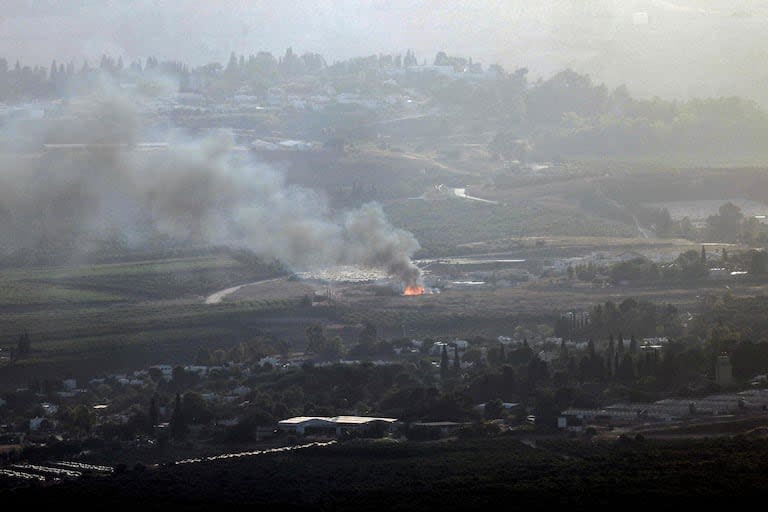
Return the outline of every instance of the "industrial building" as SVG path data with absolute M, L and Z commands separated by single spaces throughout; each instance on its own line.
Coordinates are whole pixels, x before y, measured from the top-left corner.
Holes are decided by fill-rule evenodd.
M 558 419 L 558 428 L 578 431 L 585 424 L 621 426 L 649 422 L 665 422 L 686 420 L 695 417 L 708 416 L 712 417 L 728 415 L 749 411 L 760 412 L 768 410 L 768 389 L 755 389 L 732 393 L 724 393 L 694 398 L 669 398 L 650 403 L 616 403 L 600 409 L 586 409 L 570 408 L 562 412 Z
M 339 437 L 352 434 L 361 434 L 386 433 L 393 429 L 398 420 L 394 418 L 387 418 L 356 416 L 314 417 L 299 416 L 283 420 L 278 422 L 278 428 L 282 431 L 304 436 L 312 435 L 331 436 Z

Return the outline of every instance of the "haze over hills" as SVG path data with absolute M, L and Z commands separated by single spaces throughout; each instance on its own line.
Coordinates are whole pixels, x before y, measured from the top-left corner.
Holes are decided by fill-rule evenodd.
M 330 62 L 364 54 L 401 52 L 412 47 L 420 59 L 430 59 L 439 50 L 467 55 L 487 64 L 497 62 L 509 69 L 526 66 L 534 77 L 547 77 L 568 66 L 610 86 L 627 84 L 634 95 L 685 98 L 696 96 L 744 96 L 768 105 L 768 94 L 763 86 L 768 74 L 758 63 L 766 59 L 766 51 L 761 43 L 768 28 L 768 8 L 756 2 L 721 0 L 698 1 L 684 0 L 505 1 L 457 2 L 410 1 L 342 2 L 319 1 L 249 2 L 238 0 L 176 2 L 152 0 L 126 2 L 82 0 L 68 2 L 11 0 L 5 3 L 0 22 L 0 53 L 12 62 L 16 57 L 33 64 L 47 65 L 54 53 L 62 60 L 98 59 L 103 53 L 124 57 L 128 61 L 152 55 L 162 59 L 180 59 L 195 65 L 225 60 L 231 51 L 247 54 L 262 50 L 278 53 L 290 46 L 300 52 L 317 51 Z
M 745 0 L 510 0 L 504 1 L 360 0 L 3 0 L 0 18 L 0 500 L 51 503 L 138 499 L 156 507 L 250 503 L 311 510 L 390 507 L 450 510 L 508 503 L 539 508 L 549 500 L 575 510 L 640 497 L 665 503 L 749 499 L 768 487 L 768 100 L 763 42 L 768 9 Z

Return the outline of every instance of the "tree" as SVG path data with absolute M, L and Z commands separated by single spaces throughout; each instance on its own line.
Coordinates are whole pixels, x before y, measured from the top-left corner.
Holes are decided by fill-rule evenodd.
M 377 339 L 377 330 L 375 325 L 368 321 L 366 321 L 362 330 L 359 336 L 359 342 L 361 345 L 370 346 L 374 344 Z
M 617 378 L 622 382 L 626 384 L 630 384 L 634 379 L 634 369 L 632 359 L 628 353 L 624 355 L 624 356 L 619 365 L 617 372 Z
M 449 360 L 447 350 L 447 345 L 443 344 L 442 350 L 440 368 L 441 377 L 446 380 L 449 374 Z
M 176 390 L 180 390 L 190 385 L 190 381 L 191 381 L 194 374 L 189 374 L 182 366 L 178 365 L 173 368 L 172 373 L 172 382 Z
M 198 350 L 197 355 L 195 360 L 195 364 L 200 365 L 205 365 L 209 364 L 210 360 L 210 352 L 202 346 Z
M 674 224 L 669 211 L 666 207 L 656 211 L 655 217 L 654 215 L 656 232 L 660 237 L 665 237 L 670 235 L 672 231 Z
M 150 426 L 152 428 L 159 423 L 159 408 L 157 402 L 157 393 L 151 398 L 150 402 L 148 414 Z
M 80 435 L 87 435 L 91 430 L 95 421 L 95 415 L 92 408 L 83 404 L 81 404 L 74 407 L 61 408 L 58 414 L 61 421 L 68 425 L 70 429 Z
M 187 436 L 188 428 L 184 415 L 181 399 L 181 395 L 177 392 L 175 400 L 174 408 L 171 419 L 170 424 L 171 437 L 175 440 L 182 440 Z
M 335 336 L 329 339 L 328 339 L 320 354 L 321 358 L 327 361 L 331 361 L 338 360 L 342 354 L 342 340 L 340 336 Z
M 19 338 L 17 342 L 17 355 L 20 357 L 28 356 L 31 351 L 31 341 L 27 332 L 25 331 Z
M 307 340 L 307 344 L 306 351 L 318 354 L 321 352 L 326 343 L 326 339 L 321 325 L 313 325 L 308 327 L 305 332 Z
M 678 267 L 680 272 L 680 276 L 684 279 L 690 280 L 704 277 L 707 275 L 708 271 L 705 261 L 705 254 L 700 255 L 694 250 L 690 250 L 684 252 L 679 255 L 675 262 Z
M 461 363 L 458 349 L 458 345 L 454 346 L 454 357 L 453 366 L 456 373 L 460 371 L 461 367 Z
M 205 424 L 211 421 L 213 417 L 208 405 L 199 393 L 193 392 L 185 392 L 183 399 L 183 408 L 184 418 L 193 424 Z
M 155 367 L 151 367 L 148 369 L 148 373 L 150 377 L 154 382 L 159 382 L 162 378 L 163 380 L 163 374 L 161 370 L 159 368 Z
M 610 335 L 609 342 L 606 354 L 606 371 L 609 378 L 614 377 L 615 373 L 614 359 L 616 352 L 613 335 Z
M 236 56 L 234 52 L 231 52 L 227 66 L 225 71 L 228 73 L 232 73 L 233 72 L 237 69 L 238 65 L 238 61 Z
M 516 375 L 514 369 L 511 365 L 504 365 L 502 372 L 502 389 L 503 395 L 502 395 L 505 399 L 509 399 L 513 397 L 516 393 L 517 387 Z
M 764 274 L 768 272 L 768 253 L 764 250 L 752 250 L 751 254 L 749 270 L 750 273 L 755 275 Z
M 486 420 L 491 420 L 501 418 L 503 414 L 504 410 L 504 406 L 502 401 L 498 398 L 486 402 L 484 408 L 484 414 Z
M 718 214 L 707 218 L 707 223 L 709 230 L 710 237 L 716 241 L 734 242 L 738 240 L 740 232 L 741 223 L 744 217 L 739 207 L 731 202 L 728 202 L 720 206 Z

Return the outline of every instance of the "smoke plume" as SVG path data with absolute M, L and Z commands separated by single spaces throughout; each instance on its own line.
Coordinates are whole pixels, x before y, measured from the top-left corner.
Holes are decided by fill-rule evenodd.
M 146 149 L 136 141 L 148 140 L 135 106 L 139 98 L 109 87 L 97 93 L 73 102 L 53 119 L 41 121 L 33 128 L 21 123 L 3 128 L 0 152 L 0 248 L 4 252 L 47 245 L 63 249 L 71 255 L 86 253 L 95 242 L 115 239 L 129 246 L 139 246 L 160 238 L 248 249 L 262 256 L 277 258 L 288 267 L 299 269 L 348 264 L 382 268 L 405 283 L 418 283 L 421 274 L 410 258 L 420 245 L 411 233 L 392 227 L 379 204 L 372 203 L 340 214 L 333 212 L 321 195 L 309 189 L 288 185 L 282 175 L 267 165 L 254 161 L 248 152 L 235 147 L 233 137 L 226 133 L 195 139 L 170 130 L 151 137 L 169 141 L 167 147 Z M 86 146 L 53 145 L 49 143 L 80 143 Z

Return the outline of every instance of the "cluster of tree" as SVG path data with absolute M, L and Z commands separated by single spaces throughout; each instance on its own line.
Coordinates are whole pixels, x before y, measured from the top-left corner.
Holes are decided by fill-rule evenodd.
M 304 75 L 317 75 L 328 70 L 340 74 L 373 69 L 404 68 L 418 64 L 415 55 L 410 49 L 403 55 L 382 55 L 339 62 L 329 68 L 322 54 L 307 52 L 298 56 L 289 46 L 282 56 L 275 57 L 271 52 L 261 51 L 246 56 L 232 52 L 226 65 L 215 62 L 193 68 L 180 61 L 161 61 L 151 56 L 146 58 L 143 63 L 140 59 L 125 65 L 122 58 L 103 55 L 97 66 L 92 66 L 86 59 L 78 66 L 73 60 L 66 64 L 53 60 L 50 67 L 38 66 L 25 66 L 19 61 L 10 67 L 6 59 L 0 58 L 0 101 L 60 97 L 102 74 L 121 80 L 140 80 L 143 75 L 156 76 L 160 74 L 174 78 L 178 81 L 181 91 L 197 91 L 215 94 L 239 91 L 259 95 L 265 95 L 268 87 L 282 80 Z
M 227 350 L 223 349 L 212 350 L 201 347 L 194 362 L 199 365 L 220 365 L 228 362 L 249 363 L 255 363 L 268 355 L 279 354 L 284 355 L 289 352 L 290 346 L 285 340 L 280 339 L 270 336 L 261 335 L 247 341 L 244 341 L 232 347 Z
M 694 281 L 708 277 L 709 267 L 707 261 L 706 249 L 702 247 L 701 252 L 694 250 L 689 250 L 682 253 L 670 264 L 660 265 L 642 256 L 614 264 L 609 270 L 609 275 L 612 282 L 617 283 L 654 283 L 660 281 Z
M 742 212 L 740 207 L 730 202 L 727 202 L 720 206 L 718 214 L 707 217 L 707 228 L 705 236 L 710 240 L 729 243 L 742 242 L 748 244 L 759 242 L 765 243 L 768 242 L 768 233 L 756 217 L 745 217 Z
M 643 337 L 649 337 L 661 335 L 672 336 L 678 336 L 682 334 L 683 330 L 682 322 L 677 308 L 672 305 L 658 305 L 648 301 L 628 298 L 618 304 L 608 300 L 605 304 L 596 304 L 589 313 L 563 315 L 555 321 L 554 330 L 555 336 L 568 340 L 593 338 L 600 339 L 607 339 L 612 333 L 621 332 L 631 332 Z
M 0 60 L 0 100 L 61 96 L 75 84 L 98 73 L 106 73 L 122 80 L 160 72 L 176 78 L 182 90 L 203 92 L 212 95 L 243 93 L 264 96 L 272 85 L 300 76 L 311 75 L 341 91 L 385 91 L 384 73 L 398 68 L 406 71 L 397 77 L 397 87 L 415 89 L 452 112 L 460 113 L 464 119 L 482 120 L 498 132 L 488 149 L 495 155 L 513 159 L 571 157 L 590 155 L 636 157 L 680 154 L 719 157 L 765 155 L 764 139 L 768 133 L 768 116 L 755 103 L 736 97 L 671 102 L 656 98 L 649 100 L 633 98 L 625 86 L 610 91 L 603 85 L 593 83 L 589 76 L 567 69 L 545 80 L 528 81 L 526 67 L 509 72 L 497 65 L 489 66 L 494 73 L 485 80 L 474 80 L 470 75 L 483 69 L 470 58 L 451 56 L 439 51 L 434 60 L 434 64 L 468 72 L 455 74 L 406 72 L 418 63 L 413 52 L 356 58 L 328 65 L 322 55 L 310 52 L 298 55 L 289 47 L 281 57 L 262 51 L 246 56 L 232 53 L 226 65 L 214 62 L 194 69 L 177 61 L 160 62 L 152 57 L 125 65 L 122 60 L 104 56 L 94 69 L 86 61 L 78 70 L 72 62 L 65 66 L 54 61 L 49 68 L 23 66 L 18 62 L 11 68 L 5 60 Z
M 768 132 L 768 116 L 753 102 L 738 98 L 697 99 L 684 102 L 669 102 L 658 99 L 644 100 L 632 98 L 624 86 L 609 92 L 603 85 L 593 85 L 587 76 L 566 70 L 545 81 L 534 84 L 527 93 L 526 120 L 533 126 L 550 128 L 536 139 L 537 152 L 541 155 L 579 156 L 598 155 L 633 157 L 667 155 L 702 155 L 706 157 L 731 156 L 757 156 L 765 153 L 759 142 Z

